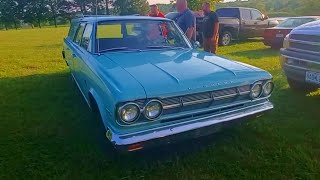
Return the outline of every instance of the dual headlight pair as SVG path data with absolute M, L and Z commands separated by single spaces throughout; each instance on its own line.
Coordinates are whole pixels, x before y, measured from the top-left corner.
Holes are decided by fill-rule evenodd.
M 123 122 L 127 124 L 131 124 L 138 120 L 142 112 L 146 118 L 150 120 L 153 120 L 158 118 L 161 114 L 163 110 L 163 107 L 160 101 L 156 100 L 152 100 L 148 102 L 142 110 L 139 105 L 135 103 L 128 103 L 122 106 L 118 109 L 118 115 L 119 117 L 122 121 Z
M 252 99 L 256 99 L 260 97 L 262 95 L 266 97 L 267 96 L 271 95 L 272 91 L 273 93 L 274 85 L 272 81 L 267 81 L 267 82 L 263 84 L 264 83 L 259 82 L 254 84 L 251 89 L 250 95 Z

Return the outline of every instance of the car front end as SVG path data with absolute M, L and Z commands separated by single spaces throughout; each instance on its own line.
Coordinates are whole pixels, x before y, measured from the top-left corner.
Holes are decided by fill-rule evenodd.
M 101 73 L 100 77 L 109 84 L 106 86 L 113 90 L 108 90 L 109 98 L 104 100 L 107 105 L 107 113 L 109 117 L 105 119 L 106 136 L 116 148 L 126 151 L 133 151 L 156 145 L 171 143 L 184 139 L 194 138 L 214 133 L 224 124 L 259 115 L 274 108 L 269 99 L 274 88 L 271 74 L 258 68 L 243 63 L 230 60 L 194 48 L 174 22 L 166 19 L 138 17 L 122 20 L 97 22 L 97 50 L 95 56 Z M 108 28 L 118 32 L 111 36 L 108 32 Z
M 281 64 L 284 71 L 287 77 L 289 84 L 292 88 L 309 89 L 315 89 L 320 86 L 320 33 L 320 21 L 315 21 L 299 27 L 295 29 L 285 38 L 284 43 L 284 47 L 281 51 Z

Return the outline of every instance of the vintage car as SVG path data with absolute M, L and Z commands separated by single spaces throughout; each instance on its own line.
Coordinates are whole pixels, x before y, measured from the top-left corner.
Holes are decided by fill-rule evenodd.
M 287 35 L 295 28 L 301 25 L 305 24 L 309 22 L 315 21 L 320 19 L 320 16 L 302 16 L 300 17 L 294 17 L 288 18 L 278 25 L 272 28 L 269 28 L 265 29 L 264 34 L 264 39 L 263 41 L 266 46 L 270 46 L 274 49 L 279 49 L 283 47 L 283 41 L 286 36 Z
M 289 84 L 292 89 L 297 90 L 306 91 L 306 92 L 315 90 L 320 87 L 320 20 L 311 22 L 298 27 L 292 30 L 290 34 L 285 37 L 283 45 L 284 47 L 281 51 L 281 64 L 284 71 L 286 75 Z
M 104 125 L 106 136 L 118 150 L 133 151 L 152 146 L 205 135 L 212 133 L 223 124 L 241 119 L 258 115 L 273 108 L 273 104 L 268 100 L 273 90 L 274 86 L 271 75 L 267 72 L 258 68 L 242 63 L 230 60 L 199 50 L 192 46 L 185 36 L 173 21 L 168 19 L 137 16 L 102 16 L 73 19 L 69 34 L 64 40 L 63 55 L 67 64 L 70 68 L 71 74 L 90 108 L 99 113 Z

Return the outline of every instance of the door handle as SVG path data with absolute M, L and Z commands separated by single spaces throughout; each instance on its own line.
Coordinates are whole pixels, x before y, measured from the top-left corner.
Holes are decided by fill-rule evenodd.
M 72 57 L 75 58 L 77 57 L 76 54 L 72 53 Z

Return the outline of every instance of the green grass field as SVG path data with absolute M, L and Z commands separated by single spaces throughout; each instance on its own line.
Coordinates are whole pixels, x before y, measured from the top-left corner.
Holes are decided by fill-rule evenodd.
M 123 180 L 138 179 L 266 179 L 320 179 L 320 90 L 309 94 L 294 92 L 289 87 L 279 65 L 279 53 L 266 47 L 261 42 L 254 40 L 218 49 L 220 55 L 254 65 L 273 73 L 276 88 L 272 98 L 276 108 L 270 113 L 247 122 L 228 127 L 222 132 L 208 137 L 174 145 L 126 155 L 118 155 L 103 141 L 103 137 L 98 133 L 99 123 L 91 114 L 83 98 L 71 80 L 68 69 L 61 56 L 62 44 L 62 38 L 67 34 L 67 28 L 49 28 L 45 29 L 0 31 L 0 179 L 45 179 L 49 178 L 60 179 L 119 179 Z

